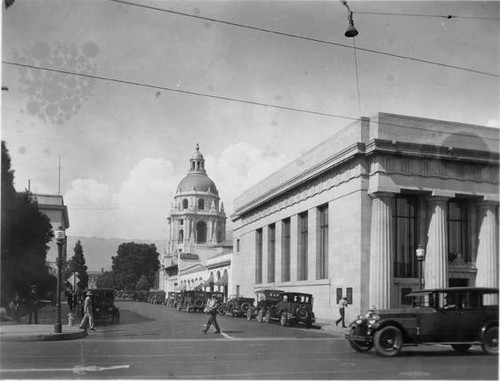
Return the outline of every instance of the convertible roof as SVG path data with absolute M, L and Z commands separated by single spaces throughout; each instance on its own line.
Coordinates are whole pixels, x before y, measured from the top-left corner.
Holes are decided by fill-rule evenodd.
M 499 293 L 499 288 L 479 287 L 449 287 L 447 288 L 439 288 L 419 290 L 415 290 L 406 295 L 411 296 L 426 295 L 435 292 L 442 292 L 471 291 L 475 291 L 489 293 Z

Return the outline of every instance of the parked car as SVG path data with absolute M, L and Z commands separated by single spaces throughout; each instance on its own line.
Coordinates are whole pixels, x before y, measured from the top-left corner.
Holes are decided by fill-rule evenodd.
M 284 292 L 283 290 L 268 289 L 256 291 L 256 304 L 251 308 L 247 309 L 247 319 L 250 320 L 254 317 L 256 317 L 259 323 L 263 322 L 266 312 L 269 307 L 274 305 L 278 303 L 280 294 Z
M 175 307 L 177 306 L 177 302 L 180 295 L 180 292 L 168 292 L 166 299 L 166 306 L 169 307 Z
M 309 329 L 315 322 L 315 316 L 313 312 L 313 298 L 312 294 L 291 292 L 280 293 L 278 302 L 274 305 L 271 305 L 266 309 L 263 321 L 268 323 L 272 320 L 278 320 L 283 327 L 291 324 L 305 324 Z
M 184 291 L 180 293 L 179 299 L 176 307 L 179 312 L 184 309 L 188 312 L 198 312 L 203 311 L 206 303 L 207 297 L 205 291 L 194 291 L 190 290 L 188 291 Z
M 227 313 L 233 317 L 237 317 L 246 316 L 248 310 L 252 308 L 255 299 L 247 297 L 234 297 L 229 299 L 226 305 L 225 309 Z
M 365 316 L 360 316 L 350 324 L 350 331 L 346 336 L 352 348 L 359 352 L 369 351 L 373 346 L 381 356 L 396 356 L 404 346 L 433 343 L 448 344 L 458 352 L 465 353 L 473 345 L 481 345 L 486 354 L 498 354 L 498 289 L 491 288 L 457 287 L 455 288 L 431 289 L 412 292 L 407 296 L 413 298 L 413 307 L 397 309 L 369 311 Z
M 118 307 L 115 304 L 115 297 L 114 290 L 110 288 L 103 288 L 99 289 L 94 289 L 88 290 L 93 292 L 92 300 L 94 316 L 95 321 L 99 321 L 110 320 L 114 323 L 118 323 L 120 319 L 120 315 Z

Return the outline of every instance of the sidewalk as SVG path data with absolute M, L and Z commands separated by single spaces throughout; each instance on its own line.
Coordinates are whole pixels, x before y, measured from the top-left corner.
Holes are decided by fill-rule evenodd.
M 28 324 L 28 316 L 21 316 L 18 321 L 6 321 L 0 323 L 0 342 L 25 341 L 43 341 L 66 340 L 71 340 L 86 337 L 88 333 L 78 328 L 79 318 L 76 318 L 73 326 L 68 326 L 68 317 L 69 309 L 66 303 L 61 305 L 61 311 L 62 333 L 54 333 L 54 324 L 56 320 L 56 307 L 49 305 L 44 306 L 39 310 L 38 319 L 39 324 Z
M 335 321 L 334 319 L 317 319 L 315 326 L 319 328 L 321 330 L 326 332 L 330 332 L 337 333 L 343 335 L 348 333 L 349 332 L 348 328 L 343 328 L 340 326 L 336 326 Z

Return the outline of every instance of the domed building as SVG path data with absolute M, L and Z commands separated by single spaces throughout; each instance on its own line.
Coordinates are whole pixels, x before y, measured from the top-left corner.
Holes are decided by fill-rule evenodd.
M 189 169 L 187 174 L 178 185 L 170 213 L 167 219 L 168 223 L 167 252 L 163 260 L 163 277 L 160 277 L 160 287 L 166 291 L 177 291 L 185 289 L 202 288 L 209 288 L 214 290 L 214 286 L 222 286 L 217 289 L 227 288 L 228 268 L 213 272 L 210 268 L 214 262 L 213 257 L 220 257 L 232 250 L 232 243 L 224 244 L 226 237 L 226 216 L 223 204 L 220 199 L 218 190 L 214 182 L 208 177 L 205 167 L 205 160 L 197 145 L 195 151 L 189 160 Z M 226 279 L 225 283 L 220 279 Z

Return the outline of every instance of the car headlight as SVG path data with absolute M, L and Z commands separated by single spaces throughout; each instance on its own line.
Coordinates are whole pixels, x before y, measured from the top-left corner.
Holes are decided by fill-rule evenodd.
M 369 318 L 368 320 L 368 324 L 371 326 L 375 324 L 379 319 L 380 321 L 380 316 L 374 313 L 372 313 Z

